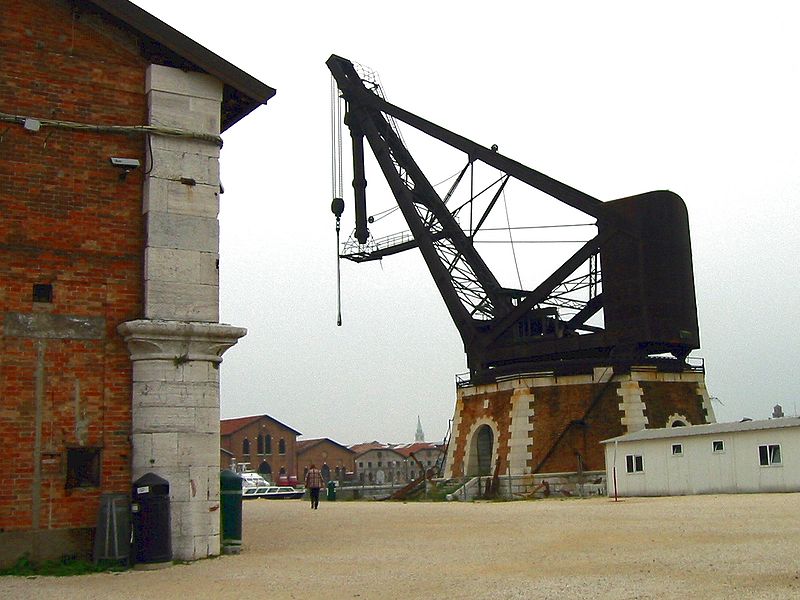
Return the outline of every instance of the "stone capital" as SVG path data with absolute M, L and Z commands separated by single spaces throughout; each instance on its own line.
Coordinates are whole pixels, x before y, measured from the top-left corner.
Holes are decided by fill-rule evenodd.
M 222 354 L 248 332 L 245 328 L 231 326 L 226 324 L 142 319 L 121 323 L 117 328 L 127 345 L 133 362 L 146 360 L 201 361 L 216 363 L 222 362 Z

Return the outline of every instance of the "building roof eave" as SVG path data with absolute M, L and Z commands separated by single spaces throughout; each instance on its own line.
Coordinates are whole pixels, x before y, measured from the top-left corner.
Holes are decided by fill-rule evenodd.
M 265 104 L 275 95 L 276 90 L 260 81 L 190 38 L 136 5 L 126 0 L 88 0 L 94 5 L 125 24 L 196 66 L 203 71 L 219 79 L 227 87 L 225 95 L 228 107 L 223 107 L 223 116 L 222 131 L 226 130 L 260 105 Z

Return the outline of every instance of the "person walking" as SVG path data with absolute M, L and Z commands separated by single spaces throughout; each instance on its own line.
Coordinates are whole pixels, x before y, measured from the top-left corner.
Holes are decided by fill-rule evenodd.
M 311 464 L 305 478 L 305 486 L 310 490 L 311 508 L 316 510 L 318 507 L 320 490 L 325 484 L 320 470 L 316 468 L 315 464 Z

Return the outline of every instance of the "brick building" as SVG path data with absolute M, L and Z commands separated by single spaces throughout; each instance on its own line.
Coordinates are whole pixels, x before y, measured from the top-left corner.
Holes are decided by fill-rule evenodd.
M 247 465 L 270 481 L 275 482 L 282 476 L 289 478 L 298 476 L 297 458 L 297 436 L 302 434 L 294 429 L 267 415 L 255 415 L 251 416 L 221 420 L 220 425 L 220 447 L 233 455 L 236 465 Z
M 301 440 L 297 441 L 297 459 L 298 473 L 302 482 L 311 464 L 316 465 L 321 471 L 324 479 L 328 481 L 332 479 L 343 482 L 348 474 L 354 473 L 354 461 L 355 453 L 348 448 L 328 438 L 319 438 L 317 439 Z
M 605 473 L 603 440 L 643 429 L 670 427 L 676 421 L 689 425 L 710 423 L 715 421 L 702 367 L 670 372 L 651 366 L 616 368 L 609 366 L 596 368 L 590 373 L 563 375 L 544 372 L 489 384 L 461 385 L 458 389 L 451 438 L 448 447 L 445 476 L 449 478 L 480 475 L 507 474 L 516 477 L 582 474 L 588 472 Z
M 3 27 L 0 31 L 0 216 L 2 327 L 0 334 L 0 563 L 7 564 L 26 552 L 35 560 L 89 551 L 102 493 L 130 493 L 131 481 L 151 470 L 170 481 L 174 558 L 191 559 L 218 554 L 219 366 L 222 355 L 246 330 L 218 323 L 218 282 L 219 134 L 275 95 L 275 91 L 125 0 L 9 0 L 3 3 Z
M 391 445 L 374 441 L 354 445 L 349 448 L 355 453 L 355 473 L 358 482 L 364 484 L 381 484 L 404 483 L 408 481 L 407 477 L 409 470 L 406 464 L 407 458 L 393 449 Z
M 406 444 L 394 445 L 392 449 L 405 457 L 404 466 L 406 470 L 404 474 L 407 481 L 415 479 L 421 474 L 420 471 L 428 472 L 432 470 L 435 476 L 439 475 L 439 471 L 444 459 L 444 451 L 442 445 L 423 441 L 415 441 L 417 442 Z M 419 464 L 423 464 L 421 470 Z

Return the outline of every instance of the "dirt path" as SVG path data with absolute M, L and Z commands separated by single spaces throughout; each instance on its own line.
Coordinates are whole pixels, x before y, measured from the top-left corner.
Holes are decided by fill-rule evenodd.
M 626 499 L 617 503 L 604 498 L 490 503 L 448 503 L 322 502 L 318 511 L 311 511 L 305 501 L 247 501 L 244 508 L 244 551 L 240 554 L 150 572 L 134 571 L 67 578 L 0 578 L 0 598 L 63 600 L 110 599 L 249 599 L 270 598 L 324 599 L 357 598 L 364 600 L 415 598 L 725 598 L 800 598 L 800 494 L 755 494 L 638 499 Z

